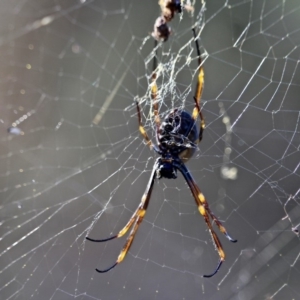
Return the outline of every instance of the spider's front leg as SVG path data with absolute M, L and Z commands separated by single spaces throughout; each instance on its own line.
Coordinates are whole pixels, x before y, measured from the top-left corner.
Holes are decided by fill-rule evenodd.
M 159 143 L 158 138 L 159 130 L 161 122 L 160 123 L 160 118 L 158 110 L 157 96 L 158 90 L 156 82 L 157 75 L 156 73 L 157 63 L 156 52 L 155 55 L 153 59 L 153 68 L 151 78 L 151 95 L 153 112 L 154 116 L 154 120 L 156 125 L 156 139 L 157 143 Z M 144 126 L 143 127 L 141 109 L 139 105 L 138 101 L 136 101 L 137 112 L 138 116 L 139 130 L 142 135 L 144 138 L 147 144 L 150 148 L 151 149 L 153 148 L 158 154 L 162 154 L 159 148 L 155 145 L 153 143 L 148 135 Z M 155 47 L 157 46 L 157 42 L 155 42 Z

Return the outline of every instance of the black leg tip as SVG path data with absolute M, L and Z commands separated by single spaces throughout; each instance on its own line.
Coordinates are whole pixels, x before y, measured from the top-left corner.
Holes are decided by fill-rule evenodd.
M 225 233 L 225 235 L 228 239 L 230 241 L 234 243 L 238 242 L 236 241 L 238 240 L 231 238 L 233 237 L 230 237 L 228 233 Z
M 99 273 L 104 273 L 108 271 L 109 270 L 100 270 L 96 268 L 95 270 Z
M 208 275 L 204 275 L 201 277 L 208 278 L 213 277 L 219 270 L 223 262 L 223 260 L 220 260 L 218 265 L 216 269 L 212 274 Z
M 118 263 L 117 261 L 116 263 L 107 269 L 103 270 L 100 270 L 96 268 L 95 270 L 99 273 L 105 273 L 109 271 L 115 267 Z
M 93 238 L 86 237 L 87 240 L 94 242 L 104 242 L 114 239 L 118 237 L 117 235 L 104 239 L 99 239 L 101 240 L 95 239 L 91 239 Z

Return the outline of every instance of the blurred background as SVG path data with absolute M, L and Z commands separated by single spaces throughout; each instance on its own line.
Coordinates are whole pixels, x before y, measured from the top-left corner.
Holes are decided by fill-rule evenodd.
M 299 274 L 300 175 L 299 82 L 300 33 L 299 28 L 300 4 L 298 0 L 194 1 L 194 14 L 184 11 L 170 22 L 172 33 L 167 42 L 158 45 L 156 53 L 159 65 L 159 105 L 162 114 L 172 107 L 180 107 L 192 112 L 198 65 L 191 28 L 197 28 L 205 73 L 205 85 L 201 104 L 206 126 L 203 139 L 194 156 L 187 165 L 214 212 L 237 243 L 231 243 L 215 228 L 226 254 L 226 260 L 217 274 L 208 280 L 201 275 L 213 273 L 219 259 L 204 221 L 198 211 L 188 186 L 180 174 L 176 180 L 157 179 L 146 216 L 124 261 L 108 273 L 98 274 L 94 268 L 105 269 L 114 263 L 127 238 L 123 238 L 105 243 L 93 243 L 85 240 L 86 235 L 99 239 L 115 234 L 125 225 L 140 202 L 157 155 L 146 146 L 139 132 L 134 100 L 140 100 L 144 125 L 152 138 L 155 131 L 151 111 L 149 89 L 154 43 L 151 34 L 155 20 L 160 14 L 160 8 L 156 0 L 105 1 L 77 0 L 68 1 L 4 0 L 0 2 L 0 141 L 0 196 L 0 257 L 0 299 L 50 299 L 54 300 L 81 299 L 239 299 L 300 299 Z

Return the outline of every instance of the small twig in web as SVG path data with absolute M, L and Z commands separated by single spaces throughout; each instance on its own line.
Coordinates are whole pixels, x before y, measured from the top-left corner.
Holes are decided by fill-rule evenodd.
M 154 39 L 159 42 L 164 42 L 168 40 L 168 38 L 172 31 L 171 30 L 167 23 L 171 22 L 176 14 L 180 14 L 182 17 L 182 13 L 183 9 L 190 13 L 192 16 L 194 11 L 194 7 L 190 0 L 185 1 L 186 2 L 185 4 L 184 1 L 169 0 L 159 0 L 159 5 L 161 9 L 161 14 L 156 20 L 154 24 L 154 28 L 152 33 L 151 34 Z
M 128 67 L 119 80 L 110 94 L 105 100 L 104 103 L 94 118 L 92 122 L 94 123 L 92 124 L 98 125 L 103 117 L 105 113 L 111 104 L 122 83 L 125 78 L 126 74 L 127 74 L 129 69 L 131 65 L 131 62 L 128 66 Z

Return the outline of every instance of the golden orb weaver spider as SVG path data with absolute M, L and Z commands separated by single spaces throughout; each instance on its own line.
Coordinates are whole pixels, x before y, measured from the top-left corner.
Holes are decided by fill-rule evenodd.
M 213 220 L 221 232 L 232 242 L 237 242 L 230 237 L 225 228 L 210 209 L 208 203 L 184 163 L 190 159 L 194 153 L 196 146 L 202 139 L 205 123 L 200 107 L 200 102 L 203 88 L 204 78 L 204 71 L 202 65 L 201 54 L 195 29 L 193 29 L 194 38 L 198 57 L 198 66 L 199 70 L 196 90 L 194 98 L 195 106 L 191 115 L 187 112 L 177 108 L 170 111 L 161 123 L 158 109 L 157 96 L 156 73 L 157 64 L 155 56 L 154 59 L 152 76 L 151 95 L 154 114 L 154 119 L 156 126 L 156 135 L 157 145 L 153 144 L 146 131 L 142 123 L 141 116 L 141 110 L 137 101 L 136 103 L 138 118 L 139 130 L 149 147 L 161 156 L 156 159 L 148 184 L 139 205 L 128 222 L 118 234 L 105 239 L 94 239 L 86 237 L 87 240 L 94 242 L 104 242 L 121 237 L 126 234 L 129 228 L 133 227 L 115 263 L 109 268 L 102 270 L 96 269 L 97 272 L 103 273 L 112 269 L 124 259 L 131 246 L 136 233 L 145 215 L 150 199 L 154 184 L 154 180 L 162 178 L 174 179 L 177 178 L 177 169 L 181 172 L 189 187 L 192 193 L 200 213 L 204 218 L 220 258 L 217 267 L 213 273 L 209 275 L 203 275 L 203 277 L 213 277 L 219 270 L 222 263 L 225 259 L 225 253 L 222 247 L 221 243 L 212 226 L 211 219 Z M 200 117 L 200 129 L 198 134 L 196 123 L 198 116 Z

